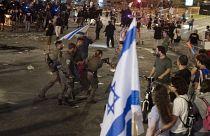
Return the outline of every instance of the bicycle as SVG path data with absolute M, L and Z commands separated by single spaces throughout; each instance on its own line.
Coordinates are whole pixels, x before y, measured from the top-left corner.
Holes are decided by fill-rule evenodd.
M 143 101 L 141 102 L 142 104 L 142 111 L 143 119 L 143 123 L 147 123 L 148 121 L 148 114 L 152 108 L 154 104 L 153 105 L 152 94 L 153 90 L 154 92 L 155 86 L 153 85 L 155 81 L 155 78 L 153 77 L 139 76 L 147 80 L 148 81 L 147 88 L 145 93 L 145 97 Z

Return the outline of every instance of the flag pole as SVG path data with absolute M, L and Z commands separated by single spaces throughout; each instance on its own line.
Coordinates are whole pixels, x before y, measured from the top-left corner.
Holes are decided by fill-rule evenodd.
M 135 115 L 134 114 L 136 113 L 132 113 L 132 136 L 138 136 L 138 126 L 135 120 Z
M 138 136 L 138 125 L 136 121 L 135 114 L 136 113 L 132 111 L 132 136 Z M 134 11 L 133 15 L 134 19 L 136 17 L 136 13 Z M 136 23 L 136 25 L 137 25 L 137 24 Z M 136 35 L 136 34 L 135 33 L 135 35 Z

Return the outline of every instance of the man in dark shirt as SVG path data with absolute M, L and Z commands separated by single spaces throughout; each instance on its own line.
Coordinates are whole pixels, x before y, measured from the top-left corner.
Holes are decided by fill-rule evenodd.
M 154 31 L 154 33 L 155 45 L 158 46 L 160 41 L 162 37 L 162 28 L 160 24 L 155 24 Z
M 194 30 L 193 34 L 192 32 L 191 35 L 190 34 L 189 39 L 190 43 L 194 45 L 195 46 L 199 45 L 198 44 L 199 39 L 200 41 L 199 36 L 197 33 L 198 33 L 198 30 Z
M 190 36 L 189 35 L 189 40 L 188 40 L 192 45 L 195 52 L 197 53 L 199 49 L 198 46 L 198 41 L 202 41 L 199 39 L 198 30 L 194 30 L 193 34 L 192 32 Z
M 114 25 L 113 25 L 111 21 L 109 21 L 109 23 L 106 27 L 104 31 L 105 32 L 105 36 L 107 37 L 106 43 L 108 48 L 109 48 L 109 42 L 111 39 L 112 48 L 114 48 L 114 32 L 116 29 Z
M 2 30 L 4 30 L 5 16 L 5 12 L 3 8 L 3 5 L 0 5 L 0 30 L 4 31 Z
M 189 85 L 191 80 L 191 73 L 189 69 L 187 68 L 188 60 L 187 56 L 186 55 L 182 55 L 178 57 L 177 61 L 177 65 L 179 70 L 175 73 L 175 77 L 179 77 L 177 76 L 184 78 L 187 84 Z

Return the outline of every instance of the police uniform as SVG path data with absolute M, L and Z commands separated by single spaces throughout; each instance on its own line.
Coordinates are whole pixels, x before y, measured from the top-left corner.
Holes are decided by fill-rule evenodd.
M 60 66 L 58 66 L 58 69 L 61 81 L 62 89 L 62 90 L 58 97 L 59 103 L 60 104 L 62 104 L 62 100 L 63 101 L 68 103 L 68 100 L 69 98 L 73 100 L 74 98 L 73 90 L 74 86 L 74 78 L 72 70 L 72 66 L 74 62 L 73 61 L 73 54 L 71 54 L 68 52 L 64 52 L 62 56 L 59 57 Z
M 98 87 L 98 81 L 97 74 L 97 70 L 102 67 L 103 63 L 102 59 L 99 57 L 94 56 L 90 58 L 87 61 L 87 78 L 90 88 L 91 88 L 90 91 L 87 101 L 88 102 L 94 102 L 94 98 L 96 90 Z
M 50 69 L 52 72 L 52 76 L 50 80 L 47 85 L 42 88 L 41 91 L 38 96 L 43 99 L 45 98 L 45 95 L 48 90 L 57 82 L 61 83 L 59 82 L 61 82 L 60 79 L 59 73 L 57 69 L 50 68 Z M 51 55 L 50 53 L 50 58 L 51 58 L 53 62 L 58 62 L 59 55 L 60 57 L 62 54 L 61 50 L 57 49 L 53 51 Z

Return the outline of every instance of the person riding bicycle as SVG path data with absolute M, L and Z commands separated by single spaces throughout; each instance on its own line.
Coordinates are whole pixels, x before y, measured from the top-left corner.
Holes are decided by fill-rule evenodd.
M 172 63 L 171 59 L 166 56 L 166 51 L 164 47 L 162 46 L 157 46 L 156 51 L 156 59 L 154 63 L 154 65 L 150 74 L 149 77 L 155 77 L 153 78 L 158 79 L 158 81 L 162 83 L 166 83 L 166 84 L 170 82 L 170 74 L 172 67 Z

